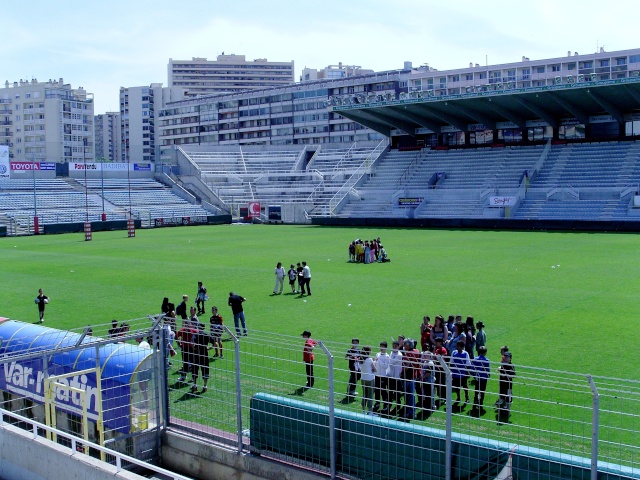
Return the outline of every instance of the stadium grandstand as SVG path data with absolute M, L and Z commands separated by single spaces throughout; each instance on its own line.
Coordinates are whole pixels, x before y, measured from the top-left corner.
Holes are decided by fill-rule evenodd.
M 142 221 L 142 226 L 148 226 L 159 221 L 170 221 L 176 218 L 187 218 L 195 220 L 213 214 L 199 205 L 195 205 L 177 195 L 171 188 L 153 179 L 107 179 L 103 180 L 91 179 L 53 178 L 55 179 L 0 179 L 0 225 L 7 225 L 9 234 L 17 235 L 34 233 L 34 216 L 38 217 L 38 233 L 43 233 L 46 225 L 89 222 L 125 220 L 131 217 Z
M 248 202 L 260 202 L 265 220 L 267 216 L 265 205 L 295 204 L 305 215 L 283 216 L 284 221 L 311 221 L 315 218 L 384 219 L 489 219 L 630 222 L 638 221 L 639 152 L 636 143 L 640 126 L 640 51 L 601 52 L 534 61 L 524 57 L 521 62 L 442 71 L 421 68 L 356 77 L 334 82 L 310 82 L 288 94 L 286 89 L 271 89 L 249 94 L 212 97 L 173 103 L 162 112 L 161 134 L 166 155 L 173 148 L 181 156 L 196 169 L 190 171 L 217 195 L 218 207 L 238 215 L 234 209 Z M 314 108 L 303 101 L 305 88 L 315 99 L 321 87 L 325 88 L 329 135 L 297 136 L 283 140 L 244 127 L 234 138 L 237 118 L 248 128 L 254 120 L 264 126 L 264 111 L 281 111 L 284 96 L 301 109 Z M 206 130 L 220 135 L 206 135 L 208 145 L 201 144 L 201 135 L 174 129 L 173 124 L 207 123 Z M 343 143 L 347 136 L 332 136 L 331 132 L 348 130 L 338 120 L 355 122 L 353 142 Z M 379 144 L 358 133 L 361 127 L 385 138 Z M 353 154 L 374 144 L 375 148 L 359 156 Z M 258 103 L 269 107 L 258 111 L 249 106 Z M 211 121 L 211 110 L 225 112 Z M 193 113 L 201 109 L 207 112 L 206 117 Z
M 91 221 L 135 218 L 147 226 L 181 223 L 182 219 L 206 219 L 208 215 L 229 214 L 234 218 L 297 223 L 365 222 L 373 218 L 379 224 L 390 218 L 390 224 L 444 225 L 467 220 L 466 224 L 532 225 L 536 222 L 579 222 L 604 230 L 615 223 L 632 230 L 640 227 L 640 49 L 535 60 L 523 58 L 522 62 L 440 71 L 429 68 L 408 69 L 319 82 L 171 102 L 159 112 L 160 162 L 146 165 L 144 173 L 138 163 L 121 164 L 136 175 L 123 177 L 121 172 L 90 172 L 86 184 L 82 179 L 83 171 L 54 172 L 43 163 L 35 183 L 18 175 L 0 183 L 0 222 L 16 233 L 32 231 L 36 212 L 42 224 Z M 270 118 L 272 113 L 311 111 L 310 115 Z M 248 216 L 248 205 L 260 207 Z

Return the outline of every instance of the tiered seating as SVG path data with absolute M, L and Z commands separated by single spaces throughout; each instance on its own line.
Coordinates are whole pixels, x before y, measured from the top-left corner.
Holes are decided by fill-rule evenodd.
M 406 215 L 407 209 L 395 207 L 392 201 L 393 194 L 400 187 L 399 180 L 410 171 L 412 165 L 420 161 L 425 154 L 421 151 L 400 151 L 395 149 L 390 151 L 378 160 L 375 171 L 363 185 L 356 187 L 360 198 L 347 203 L 340 212 L 340 217 L 362 217 L 371 218 L 402 217 Z
M 617 187 L 621 188 L 638 181 L 638 173 L 640 173 L 640 145 L 633 142 L 608 142 L 610 143 L 557 145 L 552 147 L 544 166 L 534 180 L 532 187 L 537 188 L 552 188 L 560 185 L 581 188 L 605 187 L 612 188 Z
M 551 200 L 547 201 L 543 200 L 525 200 L 516 211 L 512 218 L 521 219 L 551 219 L 574 220 L 629 220 L 626 211 L 630 200 L 567 200 L 557 201 Z
M 102 180 L 77 180 L 83 186 L 87 186 L 92 192 L 100 194 L 104 188 L 104 199 L 119 208 L 127 214 L 130 208 L 134 218 L 164 218 L 189 217 L 200 217 L 208 215 L 208 212 L 198 205 L 193 205 L 174 194 L 171 190 L 162 184 L 152 179 L 114 179 L 104 180 L 104 186 Z
M 542 153 L 542 146 L 529 147 L 486 148 L 454 150 L 431 150 L 424 160 L 404 186 L 404 188 L 417 189 L 425 188 L 430 178 L 437 172 L 445 172 L 445 178 L 438 183 L 438 188 L 457 189 L 508 188 L 517 188 L 521 177 L 525 170 L 530 170 Z
M 268 204 L 291 203 L 308 203 L 312 209 L 317 207 L 324 208 L 342 186 L 347 177 L 353 173 L 366 159 L 371 157 L 375 146 L 353 146 L 342 148 L 319 147 L 312 161 L 303 169 L 303 165 L 297 166 L 303 152 L 302 147 L 291 149 L 277 149 L 273 150 L 225 147 L 226 150 L 192 151 L 185 147 L 182 152 L 199 167 L 203 181 L 226 203 L 246 203 L 252 201 L 258 201 Z
M 0 211 L 8 220 L 16 223 L 28 225 L 32 223 L 35 212 L 34 207 L 34 198 L 35 196 L 37 214 L 41 225 L 55 223 L 82 222 L 87 221 L 87 213 L 90 221 L 99 220 L 102 214 L 101 205 L 94 195 L 89 196 L 83 192 L 75 191 L 70 184 L 61 179 L 36 179 L 34 197 L 34 179 L 2 179 L 0 183 Z M 116 213 L 109 211 L 110 218 L 118 217 Z
M 129 209 L 135 218 L 150 218 L 201 217 L 209 214 L 200 206 L 193 205 L 174 194 L 169 188 L 152 179 L 98 179 L 71 181 L 67 182 L 61 179 L 49 180 L 36 179 L 36 198 L 37 216 L 41 225 L 60 223 L 93 221 L 101 221 L 103 202 L 108 220 L 124 220 L 129 218 Z M 0 213 L 9 220 L 19 225 L 30 225 L 33 220 L 34 208 L 33 180 L 1 180 L 0 185 Z M 104 189 L 104 200 L 101 195 Z
M 28 191 L 33 192 L 34 187 L 34 183 L 33 179 L 0 179 L 0 192 L 9 192 Z M 55 191 L 74 190 L 71 186 L 63 180 L 59 179 L 36 179 L 36 189 L 39 191 Z
M 377 164 L 375 174 L 366 182 L 357 189 L 363 200 L 353 200 L 342 209 L 339 216 L 354 216 L 395 217 L 407 215 L 408 209 L 393 204 L 392 197 L 396 194 L 406 197 L 421 197 L 426 199 L 427 203 L 419 212 L 418 217 L 481 218 L 485 215 L 484 208 L 486 201 L 480 199 L 480 192 L 487 188 L 516 191 L 525 170 L 530 171 L 542 154 L 542 146 L 525 147 L 487 148 L 452 150 L 392 151 Z M 443 171 L 446 177 L 438 182 L 435 190 L 428 185 L 434 174 Z M 448 191 L 446 199 L 436 193 L 444 189 Z

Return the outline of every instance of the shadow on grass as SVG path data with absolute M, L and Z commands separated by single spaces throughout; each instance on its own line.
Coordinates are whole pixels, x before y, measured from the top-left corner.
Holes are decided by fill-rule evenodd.
M 340 399 L 340 404 L 347 405 L 355 402 L 356 401 L 356 397 L 354 396 L 348 396 L 350 395 L 346 396 L 341 400 Z
M 294 396 L 303 396 L 303 395 L 306 391 L 310 389 L 310 387 L 303 386 L 298 388 L 292 392 L 287 395 Z

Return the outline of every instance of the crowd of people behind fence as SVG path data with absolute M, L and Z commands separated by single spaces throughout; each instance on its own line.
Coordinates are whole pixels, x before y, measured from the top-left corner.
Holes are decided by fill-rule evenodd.
M 368 264 L 378 262 L 382 263 L 391 261 L 390 260 L 384 247 L 381 242 L 380 237 L 375 238 L 377 239 L 368 240 L 354 239 L 349 245 L 348 251 L 350 263 L 361 263 Z
M 417 410 L 422 410 L 422 415 L 427 416 L 446 402 L 446 371 L 440 360 L 444 361 L 451 372 L 452 381 L 453 409 L 463 411 L 470 402 L 470 378 L 475 391 L 469 415 L 478 416 L 485 414 L 484 401 L 487 384 L 491 375 L 491 364 L 487 357 L 487 340 L 484 323 L 468 316 L 464 323 L 461 316 L 449 316 L 447 321 L 438 314 L 432 324 L 429 316 L 425 316 L 420 326 L 420 339 L 416 340 L 401 335 L 392 341 L 392 348 L 389 354 L 387 341 L 379 342 L 379 353 L 373 354 L 370 346 L 361 346 L 358 338 L 352 339 L 352 344 L 345 356 L 348 363 L 349 374 L 346 398 L 352 402 L 357 395 L 357 383 L 362 383 L 362 410 L 364 414 L 396 417 L 404 422 L 416 418 Z M 495 404 L 499 418 L 509 417 L 515 368 L 511 363 L 513 356 L 506 345 L 501 350 L 501 362 L 497 371 L 499 379 L 499 397 Z M 309 349 L 309 341 L 307 337 L 304 349 Z
M 446 402 L 446 371 L 440 360 L 444 360 L 451 373 L 452 380 L 453 408 L 462 412 L 471 401 L 470 389 L 475 387 L 470 415 L 479 416 L 484 414 L 484 399 L 488 381 L 491 377 L 491 364 L 487 357 L 487 340 L 484 323 L 469 315 L 464 322 L 462 316 L 449 315 L 446 321 L 442 315 L 436 315 L 432 323 L 430 316 L 424 316 L 419 328 L 419 339 L 406 338 L 402 335 L 392 340 L 390 353 L 387 340 L 379 343 L 379 352 L 373 354 L 370 346 L 360 346 L 359 338 L 354 338 L 345 356 L 349 373 L 346 400 L 353 401 L 358 394 L 357 387 L 361 382 L 362 392 L 361 404 L 363 413 L 394 418 L 404 421 L 415 419 L 419 409 L 425 417 Z M 203 283 L 199 281 L 195 305 L 188 306 L 189 297 L 185 294 L 177 307 L 165 296 L 161 308 L 168 368 L 172 357 L 178 355 L 173 343 L 179 347 L 181 359 L 178 383 L 191 383 L 191 393 L 197 393 L 199 375 L 203 383 L 202 394 L 208 390 L 210 350 L 214 351 L 213 358 L 224 359 L 222 338 L 225 324 L 217 306 L 212 306 L 208 332 L 197 316 L 205 313 L 205 305 L 209 298 Z M 501 347 L 501 362 L 497 372 L 499 377 L 499 396 L 496 405 L 499 414 L 508 418 L 512 399 L 512 384 L 516 373 L 508 347 Z M 247 299 L 230 291 L 228 303 L 234 315 L 235 330 L 238 337 L 248 335 L 242 305 Z M 313 368 L 314 358 L 313 349 L 317 342 L 311 339 L 311 332 L 305 331 L 302 335 L 305 340 L 303 352 L 307 381 L 304 389 L 313 388 L 315 383 Z M 290 265 L 292 291 L 296 281 L 302 278 L 301 288 L 311 294 L 305 275 L 306 262 L 301 263 L 302 272 Z M 107 335 L 117 340 L 129 331 L 129 324 L 113 321 Z M 147 348 L 153 339 L 138 338 L 139 345 Z M 178 328 L 177 317 L 182 318 L 182 326 Z
M 208 332 L 204 322 L 200 322 L 198 315 L 206 315 L 206 303 L 209 299 L 206 287 L 199 280 L 196 295 L 195 305 L 189 306 L 189 295 L 182 295 L 182 300 L 177 306 L 165 296 L 161 306 L 163 335 L 165 340 L 164 348 L 167 356 L 167 368 L 172 366 L 171 358 L 177 355 L 174 343 L 179 348 L 181 360 L 178 383 L 191 383 L 190 393 L 196 393 L 198 389 L 198 377 L 202 379 L 202 394 L 208 390 L 208 381 L 210 377 L 209 367 L 211 358 L 218 359 L 224 359 L 222 338 L 224 330 L 224 322 L 217 306 L 212 306 Z M 233 314 L 236 334 L 239 337 L 248 335 L 243 305 L 247 299 L 231 291 L 229 295 L 228 304 Z M 115 319 L 113 327 L 109 332 L 110 337 L 119 337 L 119 328 Z M 154 340 L 139 338 L 139 344 L 150 343 Z M 179 329 L 177 324 L 178 317 L 183 321 Z M 213 357 L 209 356 L 210 349 L 214 352 Z

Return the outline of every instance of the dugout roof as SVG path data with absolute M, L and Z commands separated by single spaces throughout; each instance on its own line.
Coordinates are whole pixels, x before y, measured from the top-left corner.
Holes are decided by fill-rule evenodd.
M 481 124 L 494 131 L 499 122 L 508 122 L 525 130 L 527 120 L 539 119 L 552 127 L 561 126 L 562 119 L 572 117 L 585 125 L 590 123 L 590 117 L 607 114 L 619 123 L 631 119 L 630 113 L 640 112 L 640 77 L 636 77 L 599 81 L 574 81 L 558 77 L 555 85 L 523 88 L 509 88 L 509 84 L 500 84 L 469 87 L 467 93 L 442 96 L 429 96 L 432 92 L 425 91 L 400 94 L 399 100 L 380 96 L 381 101 L 370 101 L 372 96 L 354 95 L 337 99 L 338 104 L 331 110 L 389 137 L 395 128 L 413 136 L 426 129 L 438 134 L 444 127 L 452 127 L 465 132 L 471 124 Z

